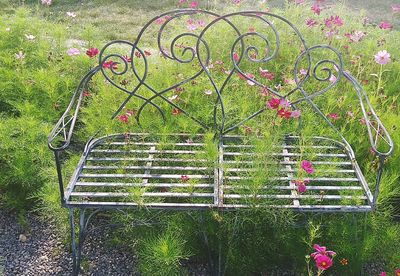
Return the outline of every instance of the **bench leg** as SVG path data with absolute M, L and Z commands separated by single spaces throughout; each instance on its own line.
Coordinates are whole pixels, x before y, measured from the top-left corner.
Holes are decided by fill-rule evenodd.
M 78 275 L 80 270 L 81 254 L 83 244 L 85 236 L 86 227 L 85 216 L 85 209 L 79 209 L 79 235 L 77 236 L 75 227 L 74 216 L 73 208 L 72 208 L 70 209 L 69 210 L 69 216 L 71 232 L 71 244 L 72 254 L 73 270 L 73 274 L 74 276 Z

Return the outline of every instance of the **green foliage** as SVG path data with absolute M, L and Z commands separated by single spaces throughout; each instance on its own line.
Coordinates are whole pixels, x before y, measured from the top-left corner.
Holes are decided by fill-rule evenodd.
M 56 222 L 61 233 L 67 234 L 67 213 L 60 206 L 56 175 L 51 152 L 47 149 L 46 138 L 53 124 L 64 111 L 79 80 L 98 61 L 84 56 L 70 57 L 65 53 L 69 47 L 78 47 L 83 51 L 91 46 L 101 48 L 103 41 L 115 38 L 133 40 L 139 28 L 159 6 L 153 1 L 145 2 L 142 10 L 136 10 L 136 4 L 121 1 L 93 9 L 83 6 L 77 19 L 65 18 L 65 11 L 71 7 L 67 1 L 55 1 L 54 7 L 44 8 L 33 2 L 31 9 L 19 8 L 0 19 L 0 196 L 1 204 L 22 213 L 33 208 L 40 211 L 45 218 Z M 304 256 L 310 254 L 314 243 L 324 245 L 338 253 L 332 270 L 339 275 L 357 275 L 364 263 L 375 260 L 378 254 L 389 269 L 400 263 L 400 226 L 392 220 L 399 214 L 400 176 L 400 153 L 396 150 L 383 175 L 378 211 L 370 215 L 309 215 L 302 217 L 288 211 L 253 209 L 229 213 L 211 211 L 203 214 L 187 212 L 170 215 L 141 209 L 132 216 L 126 217 L 114 216 L 117 222 L 144 221 L 146 225 L 136 229 L 128 229 L 113 241 L 130 244 L 139 254 L 139 269 L 145 275 L 179 275 L 187 273 L 181 264 L 190 257 L 204 263 L 208 261 L 208 250 L 204 243 L 204 235 L 208 236 L 209 250 L 214 261 L 222 256 L 225 273 L 247 275 L 266 272 L 273 266 L 288 267 L 304 274 L 306 270 Z M 357 16 L 340 5 L 323 12 L 325 16 L 340 14 L 345 23 L 339 34 L 342 39 L 327 39 L 321 27 L 309 28 L 304 23 L 304 19 L 310 17 L 321 20 L 300 5 L 287 4 L 284 9 L 272 9 L 276 13 L 286 17 L 299 27 L 309 45 L 327 43 L 341 50 L 346 68 L 362 81 L 372 103 L 391 135 L 396 145 L 400 145 L 398 91 L 400 63 L 392 62 L 385 66 L 383 72 L 372 56 L 384 49 L 391 53 L 393 61 L 399 58 L 398 31 L 384 31 L 371 24 L 363 24 L 362 16 Z M 171 107 L 158 99 L 154 101 L 164 109 L 167 123 L 163 126 L 160 113 L 150 105 L 144 108 L 140 127 L 134 119 L 125 124 L 109 118 L 127 96 L 103 81 L 105 77 L 97 73 L 90 85 L 90 95 L 84 99 L 79 115 L 74 147 L 68 152 L 64 174 L 65 180 L 70 177 L 79 158 L 79 150 L 90 135 L 100 129 L 102 134 L 148 131 L 156 133 L 186 132 L 192 135 L 202 131 L 194 122 L 182 115 L 173 115 Z M 365 125 L 360 123 L 361 115 L 357 96 L 348 83 L 342 82 L 314 100 L 324 114 L 337 113 L 340 118 L 333 122 L 354 148 L 359 162 L 373 190 L 377 160 L 370 154 Z M 232 81 L 227 84 L 224 100 L 228 126 L 265 105 L 266 98 L 262 96 L 256 86 L 248 86 L 244 81 L 233 75 Z M 238 130 L 237 134 L 262 134 L 264 140 L 249 141 L 260 154 L 270 151 L 274 144 L 279 144 L 284 133 L 298 133 L 299 123 L 276 118 L 274 112 L 264 112 L 258 119 L 248 122 Z M 202 75 L 195 81 L 181 86 L 183 93 L 175 90 L 165 93 L 166 98 L 177 96 L 182 99 L 176 103 L 211 125 L 216 95 L 203 93 L 210 88 L 208 79 Z M 197 72 L 196 66 L 172 63 L 157 57 L 156 50 L 150 49 L 154 54 L 148 59 L 158 74 L 150 73 L 147 81 L 157 90 L 170 86 Z M 294 38 L 291 31 L 281 35 L 281 43 L 289 43 L 290 47 L 282 47 L 275 63 L 269 64 L 268 70 L 281 73 L 274 81 L 288 91 L 293 87 L 284 81 L 293 78 L 291 65 L 297 57 L 301 46 Z M 334 134 L 308 105 L 301 103 L 303 125 L 299 144 L 303 155 L 312 160 L 316 155 L 304 147 L 308 142 L 306 136 Z M 274 174 L 274 167 L 265 165 L 268 158 L 264 156 L 255 164 L 254 183 L 239 183 L 247 188 L 251 185 L 255 195 L 266 180 Z M 211 54 L 227 58 L 232 40 L 221 41 L 220 37 L 229 37 L 230 30 L 221 25 L 217 31 L 208 33 L 207 40 L 218 41 L 217 48 L 211 48 Z M 213 131 L 205 133 L 204 157 L 212 168 L 218 155 Z M 358 43 L 351 43 L 342 35 L 355 30 L 365 31 L 368 35 Z M 119 114 L 138 109 L 144 101 L 133 98 Z M 141 203 L 144 190 L 132 187 L 130 200 Z M 131 74 L 131 79 L 121 76 L 112 76 L 116 83 L 132 81 L 126 85 L 133 88 L 135 79 Z M 214 70 L 217 87 L 222 84 L 226 75 L 222 70 Z M 306 87 L 309 91 L 321 90 L 321 83 L 310 81 Z M 102 16 L 111 9 L 120 15 L 116 25 L 115 18 Z M 244 63 L 242 67 L 250 73 L 258 74 L 258 68 Z M 148 36 L 143 38 L 146 46 L 156 33 L 151 29 Z M 220 8 L 221 2 L 208 0 L 210 8 Z M 137 92 L 146 97 L 153 95 L 148 89 L 142 89 Z M 155 226 L 147 225 L 149 217 L 161 222 Z M 343 258 L 349 261 L 349 266 L 341 266 L 338 261 Z M 237 11 L 238 7 L 230 6 L 224 10 Z M 181 31 L 187 28 L 183 25 L 174 27 Z M 144 67 L 139 61 L 137 69 L 143 71 Z M 242 21 L 239 26 L 247 26 L 250 22 Z M 21 59 L 15 57 L 21 52 L 25 57 Z M 188 184 L 196 184 L 196 179 L 190 179 Z M 34 35 L 34 40 L 29 39 L 24 35 Z M 263 41 L 253 40 L 259 47 Z M 226 58 L 225 67 L 232 66 Z M 174 5 L 169 1 L 163 8 Z M 263 26 L 254 24 L 256 30 Z M 171 141 L 161 140 L 162 145 Z M 355 117 L 347 115 L 350 110 Z
M 140 242 L 141 247 L 138 248 L 139 261 L 139 269 L 143 275 L 155 275 L 164 276 L 181 275 L 186 274 L 181 266 L 181 261 L 187 259 L 190 255 L 185 248 L 185 244 L 186 242 L 180 233 L 167 229 L 165 232 L 158 234 L 154 237 L 148 238 Z

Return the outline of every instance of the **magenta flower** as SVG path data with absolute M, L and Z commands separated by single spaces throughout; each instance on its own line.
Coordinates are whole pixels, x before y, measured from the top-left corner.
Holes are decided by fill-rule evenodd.
M 316 20 L 315 20 L 311 18 L 308 18 L 306 21 L 306 25 L 309 27 L 313 27 L 319 24 L 318 23 Z
M 399 268 L 395 270 L 395 276 L 400 276 L 400 268 Z
M 190 178 L 186 175 L 182 175 L 181 178 L 182 182 L 187 182 L 189 179 Z
M 332 257 L 336 255 L 336 252 L 330 250 L 326 250 L 326 248 L 325 246 L 321 246 L 317 244 L 314 244 L 313 247 L 316 251 L 317 252 L 312 253 L 311 256 L 312 257 L 315 259 L 322 255 L 326 256 L 330 256 Z
M 383 21 L 379 24 L 379 28 L 382 29 L 391 29 L 393 28 L 392 24 L 388 23 L 390 22 Z
M 321 255 L 315 259 L 317 268 L 320 270 L 326 270 L 332 266 L 333 264 L 333 263 L 332 259 L 327 256 L 323 255 Z
M 232 3 L 236 5 L 239 5 L 241 2 L 241 0 L 232 0 Z
M 67 54 L 70 56 L 75 56 L 80 55 L 80 50 L 76 48 L 71 48 L 67 50 Z
M 327 117 L 335 121 L 340 119 L 340 115 L 339 117 L 338 113 L 331 113 L 327 115 Z
M 192 1 L 190 5 L 191 9 L 192 7 L 193 9 L 198 8 L 199 4 L 197 1 Z
M 268 101 L 266 105 L 267 105 L 267 108 L 272 109 L 278 109 L 278 108 L 280 104 L 280 99 L 278 98 L 274 98 L 274 97 Z
M 277 115 L 282 118 L 289 119 L 291 116 L 292 112 L 284 108 L 282 108 L 278 110 Z
M 309 181 L 308 179 L 304 180 L 295 180 L 293 181 L 294 183 L 297 187 L 298 192 L 301 194 L 305 192 L 306 192 L 307 189 L 306 184 L 310 182 Z
M 395 4 L 391 6 L 392 8 L 393 13 L 400 13 L 400 4 Z
M 91 48 L 86 51 L 86 55 L 90 57 L 90 58 L 94 57 L 99 53 L 99 49 L 95 48 L 91 47 L 93 48 Z
M 124 123 L 128 123 L 129 119 L 129 116 L 126 114 L 122 114 L 124 115 L 121 115 L 117 117 L 119 121 L 123 122 Z
M 121 57 L 124 58 L 122 59 L 129 63 L 130 62 L 132 61 L 131 57 L 127 56 L 129 55 L 125 55 Z
M 115 62 L 111 60 L 107 62 L 105 62 L 103 63 L 102 66 L 104 69 L 118 69 L 118 64 Z
M 384 65 L 390 62 L 391 61 L 390 56 L 390 54 L 385 50 L 381 51 L 380 51 L 373 57 L 375 57 L 375 61 L 379 64 Z
M 299 118 L 301 115 L 301 110 L 294 110 L 293 112 L 292 110 L 291 117 L 294 118 Z
M 387 273 L 386 272 L 382 272 L 378 275 L 381 276 L 387 276 Z
M 330 82 L 332 83 L 336 82 L 337 79 L 335 75 L 332 74 L 329 79 Z
M 275 74 L 271 72 L 270 72 L 267 70 L 265 70 L 260 67 L 259 70 L 261 76 L 269 80 L 273 80 L 275 78 Z
M 91 95 L 91 94 L 88 90 L 84 90 L 86 91 L 83 91 L 83 96 L 86 97 L 90 97 Z
M 343 21 L 337 14 L 336 16 L 332 16 L 324 20 L 325 24 L 326 27 L 331 29 L 331 28 L 343 26 Z
M 320 15 L 321 11 L 321 10 L 320 6 L 316 3 L 311 7 L 311 9 L 315 14 Z
M 310 174 L 314 173 L 314 171 L 315 171 L 311 162 L 307 160 L 302 160 L 301 164 L 301 168 L 307 173 Z
M 233 55 L 233 60 L 237 63 L 238 62 L 240 58 L 238 54 L 236 53 L 238 52 L 234 52 Z

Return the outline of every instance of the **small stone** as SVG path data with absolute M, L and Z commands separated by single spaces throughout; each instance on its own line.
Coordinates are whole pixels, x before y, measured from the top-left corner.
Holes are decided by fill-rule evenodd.
M 27 237 L 23 234 L 20 234 L 19 237 L 19 241 L 22 242 L 26 242 L 27 241 Z

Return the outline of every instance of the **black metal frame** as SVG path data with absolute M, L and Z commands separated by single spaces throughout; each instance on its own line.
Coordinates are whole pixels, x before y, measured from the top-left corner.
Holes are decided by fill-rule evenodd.
M 200 209 L 216 208 L 233 209 L 246 206 L 239 204 L 224 205 L 221 201 L 223 182 L 224 178 L 222 168 L 224 161 L 224 142 L 235 129 L 264 112 L 266 108 L 261 109 L 235 124 L 227 126 L 223 98 L 223 91 L 232 76 L 236 73 L 282 99 L 288 99 L 294 92 L 300 92 L 302 97 L 291 103 L 291 109 L 296 110 L 296 105 L 304 101 L 308 103 L 334 131 L 342 141 L 329 140 L 344 150 L 358 181 L 364 190 L 367 203 L 365 206 L 327 206 L 322 208 L 317 206 L 299 206 L 298 201 L 302 196 L 297 193 L 291 180 L 293 180 L 289 149 L 290 144 L 283 147 L 283 161 L 289 171 L 284 181 L 288 182 L 292 193 L 288 198 L 293 199 L 293 205 L 269 206 L 283 208 L 293 208 L 300 211 L 335 212 L 341 211 L 348 212 L 365 212 L 373 210 L 376 206 L 384 162 L 393 152 L 393 142 L 389 134 L 374 111 L 362 86 L 349 72 L 343 70 L 343 62 L 341 54 L 330 45 L 316 45 L 309 48 L 297 28 L 283 17 L 270 13 L 254 11 L 245 11 L 222 15 L 203 10 L 185 9 L 167 12 L 150 20 L 139 33 L 135 42 L 117 40 L 106 44 L 99 54 L 99 65 L 91 70 L 82 80 L 78 86 L 69 105 L 49 136 L 48 143 L 55 156 L 62 205 L 70 209 L 70 218 L 74 267 L 74 274 L 78 274 L 82 246 L 86 233 L 86 228 L 91 216 L 85 216 L 85 208 L 111 208 L 138 207 L 133 203 L 126 204 L 120 203 L 110 204 L 103 202 L 95 204 L 78 203 L 70 198 L 80 177 L 84 177 L 82 172 L 90 154 L 96 151 L 96 146 L 108 139 L 113 139 L 113 135 L 90 140 L 86 146 L 80 162 L 65 193 L 60 155 L 69 147 L 85 90 L 90 79 L 100 71 L 109 83 L 129 95 L 114 114 L 112 118 L 116 117 L 131 98 L 136 97 L 144 101 L 135 116 L 139 125 L 142 112 L 146 106 L 150 105 L 157 109 L 165 121 L 165 115 L 161 107 L 155 103 L 154 99 L 161 99 L 180 111 L 205 129 L 215 131 L 220 153 L 214 176 L 215 197 L 213 204 L 186 204 L 182 207 L 177 204 L 147 204 L 147 208 Z M 353 150 L 341 133 L 330 121 L 313 101 L 314 98 L 326 92 L 337 84 L 343 77 L 349 81 L 356 91 L 367 128 L 369 141 L 373 150 L 379 158 L 379 167 L 377 173 L 374 195 L 370 191 L 368 185 L 357 163 Z M 274 19 L 286 24 L 298 37 L 304 49 L 295 62 L 293 75 L 297 86 L 284 95 L 278 91 L 247 76 L 240 68 L 241 61 L 245 59 L 255 63 L 265 63 L 274 59 L 279 51 L 280 42 L 278 29 L 274 26 Z M 146 82 L 149 66 L 145 53 L 138 45 L 147 29 L 159 19 L 164 19 L 157 36 L 158 49 L 163 57 L 181 63 L 190 63 L 196 60 L 200 65 L 199 71 L 191 77 L 162 90 L 158 91 Z M 209 126 L 167 98 L 164 94 L 203 75 L 207 76 L 217 96 L 213 113 L 213 125 Z M 221 21 L 227 23 L 237 35 L 230 52 L 233 68 L 219 89 L 209 70 L 210 60 L 210 49 L 204 35 L 212 26 Z M 183 32 L 173 38 L 168 52 L 162 45 L 164 31 L 171 22 L 184 16 L 205 14 L 214 18 L 199 33 Z M 263 33 L 251 32 L 241 33 L 239 29 L 231 20 L 236 17 L 245 17 L 259 20 L 275 33 L 275 46 Z M 264 41 L 267 49 L 267 56 L 260 58 L 255 58 L 250 55 L 250 51 L 261 52 L 255 45 L 245 46 L 245 38 L 251 36 L 258 37 Z M 130 90 L 114 81 L 112 77 L 123 75 L 131 69 L 138 82 L 134 89 Z M 151 172 L 153 154 L 158 154 L 154 143 L 148 150 L 140 151 L 149 154 L 148 163 L 143 167 L 146 171 L 138 176 L 148 180 L 155 176 Z M 197 43 L 192 47 L 184 46 L 180 57 L 174 50 L 177 40 L 185 36 L 197 38 Z M 131 48 L 130 63 L 120 54 L 105 54 L 110 47 L 117 44 Z M 307 91 L 304 86 L 310 78 L 328 84 L 325 88 L 311 93 Z M 324 59 L 313 63 L 313 52 L 320 50 L 331 51 L 337 59 Z M 140 53 L 144 67 L 144 72 L 141 76 L 136 68 L 134 55 L 136 51 Z M 79 209 L 79 236 L 76 240 L 73 208 Z M 307 73 L 304 78 L 298 79 L 299 64 L 305 60 L 307 64 Z M 136 93 L 142 86 L 155 94 L 147 98 Z M 105 70 L 102 65 L 112 59 L 119 69 L 110 68 Z M 384 152 L 377 150 L 378 142 L 388 144 L 388 150 Z M 234 59 L 234 52 L 237 45 L 240 45 L 239 61 Z M 189 58 L 183 59 L 184 53 L 191 53 Z M 333 83 L 327 81 L 333 76 L 337 77 Z M 326 73 L 324 77 L 320 77 L 321 71 Z M 334 67 L 336 72 L 325 66 Z M 328 139 L 321 136 L 314 139 Z M 85 195 L 99 196 L 94 193 Z

